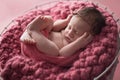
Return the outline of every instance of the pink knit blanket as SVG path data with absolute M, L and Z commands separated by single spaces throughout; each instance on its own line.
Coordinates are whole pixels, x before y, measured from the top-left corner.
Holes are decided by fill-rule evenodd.
M 88 2 L 74 1 L 66 1 L 64 2 L 59 2 L 49 8 L 44 10 L 39 7 L 15 19 L 9 27 L 11 27 L 3 34 L 2 34 L 0 42 L 0 74 L 4 79 L 5 80 L 92 80 L 97 76 L 103 72 L 111 63 L 115 57 L 116 56 L 117 42 L 117 25 L 114 19 L 113 20 L 113 16 L 103 9 L 93 3 Z M 46 56 L 41 54 L 42 55 L 37 56 L 38 52 L 33 51 L 34 55 L 33 54 L 31 58 L 29 55 L 23 55 L 21 51 L 21 43 L 19 39 L 22 34 L 24 29 L 30 21 L 32 21 L 36 16 L 41 15 L 51 15 L 55 21 L 57 19 L 62 19 L 66 18 L 68 14 L 72 13 L 74 10 L 83 8 L 84 7 L 94 7 L 98 9 L 105 16 L 107 25 L 102 29 L 102 32 L 93 39 L 92 43 L 89 44 L 84 50 L 80 50 L 77 54 L 67 59 L 62 57 L 54 57 L 47 56 L 48 59 L 45 59 Z M 41 59 L 39 58 L 44 58 L 45 60 L 36 61 L 35 59 Z M 101 80 L 106 80 L 104 76 Z M 31 53 L 30 52 L 24 49 L 27 53 Z M 22 46 L 27 47 L 27 44 Z M 34 50 L 34 46 L 33 49 Z
M 68 57 L 61 57 L 63 56 L 58 57 L 47 55 L 41 52 L 37 49 L 35 45 L 32 45 L 21 43 L 21 49 L 23 53 L 24 56 L 25 54 L 25 56 L 30 58 L 36 61 L 43 61 L 43 60 L 57 65 L 60 66 L 66 66 L 64 67 L 69 66 L 77 59 L 75 58 L 78 58 L 79 53 L 76 54 L 72 56 Z

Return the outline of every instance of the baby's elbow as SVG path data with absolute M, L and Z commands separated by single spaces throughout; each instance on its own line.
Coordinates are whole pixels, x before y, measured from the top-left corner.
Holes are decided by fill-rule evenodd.
M 59 51 L 58 47 L 56 47 L 50 50 L 53 50 L 51 51 L 51 55 L 55 56 L 59 56 Z

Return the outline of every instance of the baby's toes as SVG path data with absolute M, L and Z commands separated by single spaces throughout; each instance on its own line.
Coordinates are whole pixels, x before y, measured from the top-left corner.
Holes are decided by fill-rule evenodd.
M 38 15 L 38 20 L 40 21 L 44 20 L 44 17 L 40 15 L 39 17 Z
M 30 41 L 28 39 L 24 39 L 24 43 L 29 44 L 30 44 Z
M 30 42 L 32 43 L 30 44 L 35 44 L 35 40 L 33 39 L 32 38 Z
M 35 41 L 33 39 L 29 39 L 28 41 L 27 39 L 27 44 L 35 44 Z
M 41 16 L 41 22 L 47 22 L 47 18 L 43 16 Z
M 45 20 L 45 16 L 40 16 L 41 20 Z
M 41 16 L 41 20 L 44 20 L 45 19 L 44 16 Z
M 24 43 L 28 43 L 28 40 L 26 39 L 23 40 Z
M 50 20 L 46 17 L 44 17 L 44 21 L 47 22 Z

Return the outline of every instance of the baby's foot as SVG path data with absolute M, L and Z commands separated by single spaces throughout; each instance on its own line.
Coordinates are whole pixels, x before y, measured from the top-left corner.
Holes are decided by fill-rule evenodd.
M 24 43 L 29 44 L 35 44 L 35 43 L 34 39 L 24 39 Z
M 40 30 L 40 26 L 42 30 L 45 28 L 46 28 L 46 26 L 50 25 L 53 21 L 51 17 L 49 16 L 39 16 L 33 20 L 29 25 L 30 25 L 29 28 L 31 30 Z
M 20 38 L 20 42 L 21 41 L 27 44 L 35 44 L 34 38 L 33 40 L 30 35 L 29 35 L 27 31 L 25 31 Z

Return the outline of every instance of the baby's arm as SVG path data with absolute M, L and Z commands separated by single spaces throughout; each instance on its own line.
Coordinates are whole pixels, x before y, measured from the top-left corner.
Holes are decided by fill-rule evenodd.
M 64 47 L 60 50 L 60 55 L 62 56 L 66 56 L 66 57 L 71 55 L 77 51 L 81 48 L 84 48 L 88 43 L 92 41 L 92 37 L 89 33 L 89 35 L 86 33 L 84 33 L 81 37 L 72 42 Z
M 53 27 L 53 31 L 60 31 L 65 28 L 68 24 L 72 16 L 73 15 L 67 15 L 69 16 L 65 19 L 58 20 L 54 22 Z
M 28 32 L 30 30 L 34 30 L 35 29 L 39 31 L 42 31 L 46 29 L 50 31 L 47 32 L 50 32 L 52 28 L 53 24 L 53 20 L 51 16 L 41 16 L 41 15 L 37 17 L 27 25 Z M 31 26 L 32 26 L 32 27 L 31 28 Z M 28 28 L 29 28 L 29 29 L 28 30 Z

